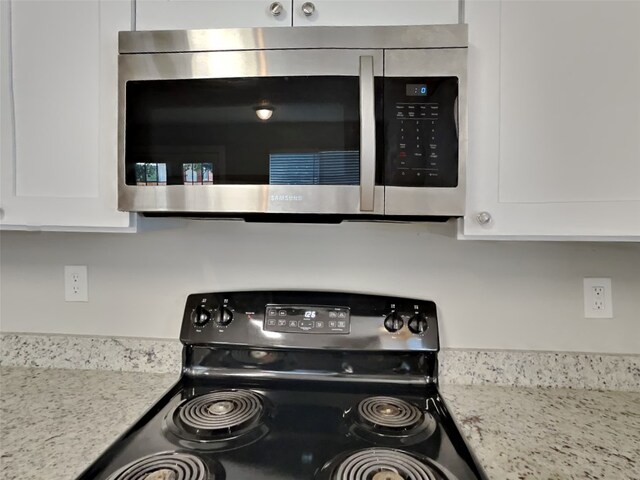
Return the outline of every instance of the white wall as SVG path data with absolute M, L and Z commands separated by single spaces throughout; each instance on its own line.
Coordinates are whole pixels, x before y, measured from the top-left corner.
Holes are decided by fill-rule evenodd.
M 443 346 L 452 347 L 640 353 L 640 244 L 477 242 L 455 240 L 453 225 L 430 225 L 353 223 L 338 225 L 277 225 L 195 221 L 182 228 L 130 234 L 42 233 L 8 232 L 1 233 L 1 330 L 7 332 L 33 332 L 177 338 L 185 297 L 191 292 L 244 289 L 296 288 L 346 290 L 431 298 L 439 305 Z M 582 284 L 583 276 L 611 276 L 613 283 L 614 319 L 583 319 Z M 82 264 L 89 266 L 89 303 L 64 303 L 63 265 Z

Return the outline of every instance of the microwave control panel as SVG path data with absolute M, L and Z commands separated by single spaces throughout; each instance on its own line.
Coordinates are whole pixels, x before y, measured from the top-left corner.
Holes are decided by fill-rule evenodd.
M 458 79 L 454 77 L 398 78 L 385 78 L 384 88 L 385 168 L 385 184 L 389 186 L 418 187 L 456 187 L 458 183 L 458 136 L 456 123 L 458 88 Z

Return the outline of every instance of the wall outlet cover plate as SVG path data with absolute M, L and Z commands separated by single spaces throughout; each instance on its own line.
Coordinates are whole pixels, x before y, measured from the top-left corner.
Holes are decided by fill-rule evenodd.
M 584 314 L 584 318 L 613 318 L 612 291 L 611 278 L 584 278 L 583 284 Z

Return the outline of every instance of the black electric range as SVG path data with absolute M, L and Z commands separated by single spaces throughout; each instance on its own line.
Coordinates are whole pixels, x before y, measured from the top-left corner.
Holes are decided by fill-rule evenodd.
M 183 373 L 177 383 L 81 475 L 78 480 L 233 480 L 243 479 L 388 480 L 463 480 L 487 478 L 467 444 L 438 391 L 437 353 L 439 346 L 436 306 L 431 301 L 347 293 L 279 291 L 196 294 L 188 296 L 180 336 L 183 345 Z

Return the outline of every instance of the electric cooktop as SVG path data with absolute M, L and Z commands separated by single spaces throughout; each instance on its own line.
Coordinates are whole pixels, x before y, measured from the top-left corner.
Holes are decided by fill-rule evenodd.
M 183 370 L 176 384 L 77 479 L 84 480 L 235 480 L 240 479 L 379 480 L 466 480 L 487 478 L 467 444 L 438 391 L 437 355 L 439 347 L 436 307 L 431 301 L 347 293 L 277 291 L 195 294 L 188 297 L 182 324 Z

